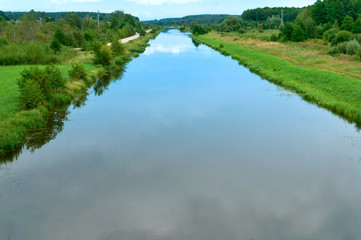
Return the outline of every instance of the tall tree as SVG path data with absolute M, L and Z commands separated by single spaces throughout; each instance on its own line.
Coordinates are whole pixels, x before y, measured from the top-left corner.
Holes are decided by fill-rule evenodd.
M 340 23 L 345 18 L 346 14 L 343 4 L 340 0 L 325 0 L 325 6 L 327 13 L 327 21 L 332 22 L 333 22 L 336 20 Z
M 359 16 L 355 22 L 355 23 L 352 30 L 353 33 L 361 33 L 361 16 Z
M 354 19 L 350 16 L 346 16 L 342 23 L 341 28 L 343 30 L 352 31 L 354 24 Z
M 315 20 L 316 24 L 322 24 L 327 22 L 327 12 L 325 7 L 325 3 L 323 1 L 319 0 L 317 0 L 317 1 L 313 6 L 311 11 L 312 15 L 312 18 Z

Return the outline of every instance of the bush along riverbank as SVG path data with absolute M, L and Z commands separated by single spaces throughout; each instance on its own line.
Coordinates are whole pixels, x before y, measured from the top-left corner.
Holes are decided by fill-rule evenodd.
M 226 42 L 221 36 L 199 35 L 200 36 L 191 35 L 192 39 L 208 46 L 222 53 L 223 55 L 230 56 L 249 69 L 263 78 L 267 80 L 297 93 L 306 100 L 331 111 L 352 123 L 356 123 L 357 127 L 361 128 L 361 81 L 354 78 L 333 72 L 310 68 L 302 66 L 298 66 L 277 57 L 268 54 L 258 50 L 249 49 L 238 44 Z
M 148 45 L 149 40 L 154 38 L 160 33 L 159 29 L 125 44 L 115 44 L 112 46 L 99 46 L 93 53 L 82 59 L 75 59 L 76 63 L 69 65 L 27 66 L 5 66 L 1 67 L 6 73 L 5 77 L 14 75 L 18 76 L 16 81 L 7 81 L 7 89 L 11 89 L 15 94 L 7 94 L 8 98 L 6 102 L 4 100 L 4 109 L 0 109 L 2 114 L 0 122 L 0 156 L 4 161 L 17 156 L 26 143 L 26 136 L 30 133 L 40 131 L 45 128 L 55 109 L 63 109 L 68 107 L 72 102 L 75 106 L 79 100 L 85 95 L 90 87 L 97 84 L 98 79 L 101 79 L 103 75 L 117 75 L 116 72 L 122 71 L 127 63 L 144 51 Z M 87 63 L 93 58 L 94 64 Z

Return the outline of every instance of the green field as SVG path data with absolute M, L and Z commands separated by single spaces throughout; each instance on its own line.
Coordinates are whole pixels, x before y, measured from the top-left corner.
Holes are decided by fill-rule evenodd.
M 333 72 L 327 71 L 296 65 L 290 62 L 258 50 L 250 49 L 236 43 L 231 43 L 220 36 L 214 35 L 191 36 L 196 40 L 209 46 L 217 50 L 226 55 L 230 55 L 241 64 L 249 68 L 253 72 L 268 80 L 286 88 L 295 91 L 305 99 L 327 109 L 328 109 L 350 121 L 354 122 L 361 127 L 361 81 L 352 77 L 343 75 Z
M 20 65 L 18 66 L 0 66 L 0 87 L 1 85 L 0 92 L 0 121 L 5 119 L 13 115 L 20 110 L 19 94 L 18 89 L 17 80 L 20 76 L 20 72 L 25 68 L 32 67 L 28 65 Z M 71 65 L 56 65 L 62 72 L 65 78 L 67 76 L 67 71 L 71 70 Z M 96 66 L 89 64 L 84 64 L 85 68 L 89 71 L 94 70 Z
M 20 76 L 20 72 L 26 68 L 30 68 L 32 65 L 19 65 L 15 66 L 0 66 L 0 155 L 6 154 L 10 152 L 14 152 L 22 147 L 24 143 L 24 137 L 29 130 L 39 129 L 44 127 L 49 110 L 44 106 L 39 107 L 31 110 L 24 110 L 21 108 L 17 80 Z M 69 103 L 69 100 L 76 98 L 82 94 L 90 85 L 94 84 L 99 71 L 104 71 L 103 66 L 92 64 L 93 53 L 81 52 L 67 64 L 61 65 L 54 65 L 59 68 L 63 75 L 68 81 L 66 85 L 66 92 L 61 95 L 65 100 L 59 102 Z M 124 55 L 116 56 L 108 70 L 111 71 L 112 68 L 126 63 L 144 51 L 149 40 L 157 35 L 160 31 L 156 32 L 137 39 L 125 44 L 126 52 Z M 79 62 L 83 63 L 86 70 L 89 73 L 92 83 L 86 83 L 81 80 L 69 80 L 68 72 L 72 67 L 71 63 Z M 56 99 L 61 101 L 61 98 Z

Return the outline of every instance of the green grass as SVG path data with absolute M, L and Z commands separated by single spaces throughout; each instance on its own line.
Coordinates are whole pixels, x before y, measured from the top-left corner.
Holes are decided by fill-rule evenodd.
M 0 66 L 0 87 L 1 85 L 0 92 L 0 121 L 1 121 L 13 115 L 20 110 L 19 95 L 17 80 L 20 76 L 20 72 L 25 68 L 32 67 L 29 65 L 18 65 L 14 66 Z M 56 65 L 61 71 L 64 77 L 68 78 L 67 72 L 71 69 L 71 64 L 67 65 Z M 96 68 L 93 64 L 85 64 L 85 69 L 89 72 Z
M 204 35 L 202 36 L 191 36 L 196 40 L 209 46 L 221 52 L 222 54 L 231 56 L 241 64 L 249 68 L 253 72 L 268 80 L 286 88 L 295 91 L 305 99 L 329 110 L 360 126 L 361 126 L 361 81 L 351 77 L 332 72 L 295 65 L 289 62 L 272 55 L 263 52 L 258 50 L 249 49 L 235 43 L 224 42 L 222 37 L 211 35 Z
M 262 31 L 264 32 L 259 32 L 258 30 L 254 29 L 250 30 L 245 30 L 245 32 L 244 33 L 232 32 L 226 33 L 228 32 L 220 33 L 224 36 L 234 36 L 241 39 L 257 39 L 264 40 L 268 41 L 271 37 L 273 35 L 279 36 L 278 35 L 280 32 L 280 30 L 274 29 L 269 29 Z
M 20 72 L 25 68 L 31 67 L 31 65 L 18 65 L 14 66 L 0 66 L 0 156 L 3 155 L 14 153 L 24 145 L 24 138 L 28 131 L 44 127 L 46 123 L 46 119 L 49 109 L 42 107 L 28 111 L 21 110 L 17 80 L 20 76 Z M 60 70 L 65 78 L 69 79 L 68 72 L 72 67 L 70 63 L 78 62 L 82 62 L 89 76 L 88 81 L 76 80 L 67 82 L 67 90 L 62 92 L 56 93 L 54 97 L 57 103 L 67 104 L 80 95 L 90 86 L 94 84 L 100 71 L 104 71 L 103 67 L 92 64 L 93 54 L 85 52 L 80 52 L 76 57 L 64 65 L 56 65 Z M 144 51 L 150 39 L 158 35 L 160 31 L 153 34 L 148 34 L 144 37 L 142 37 L 125 44 L 127 51 L 125 55 L 118 57 L 114 59 L 113 65 L 122 65 L 130 61 L 133 57 L 137 57 L 139 53 Z

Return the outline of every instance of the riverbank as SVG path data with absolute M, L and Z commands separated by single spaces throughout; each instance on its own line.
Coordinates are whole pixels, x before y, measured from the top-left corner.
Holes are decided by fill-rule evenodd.
M 26 65 L 21 65 L 17 66 L 0 66 L 0 81 L 1 85 L 0 92 L 0 156 L 4 156 L 22 148 L 24 144 L 24 138 L 28 132 L 40 129 L 46 125 L 47 119 L 50 109 L 43 106 L 30 110 L 22 110 L 19 99 L 20 95 L 18 89 L 17 80 L 20 76 L 21 71 L 32 66 Z M 116 56 L 113 60 L 111 65 L 106 68 L 100 65 L 94 65 L 92 62 L 93 54 L 86 52 L 82 52 L 74 59 L 65 65 L 55 65 L 61 70 L 62 74 L 67 80 L 66 87 L 66 91 L 59 100 L 64 105 L 68 105 L 86 92 L 88 88 L 94 85 L 99 77 L 105 72 L 120 68 L 144 51 L 148 44 L 149 40 L 156 37 L 159 33 L 159 30 L 155 33 L 150 33 L 145 36 L 135 39 L 124 44 L 126 50 L 124 55 Z M 72 68 L 72 63 L 83 63 L 88 75 L 88 81 L 78 80 L 71 80 L 68 75 L 68 71 Z
M 240 43 L 242 40 L 219 35 L 215 33 L 197 36 L 190 36 L 195 40 L 209 46 L 227 56 L 231 56 L 240 63 L 267 80 L 297 93 L 306 100 L 327 109 L 349 121 L 354 123 L 361 128 L 361 81 L 356 78 L 338 73 L 299 65 L 263 51 L 259 49 L 252 49 Z

